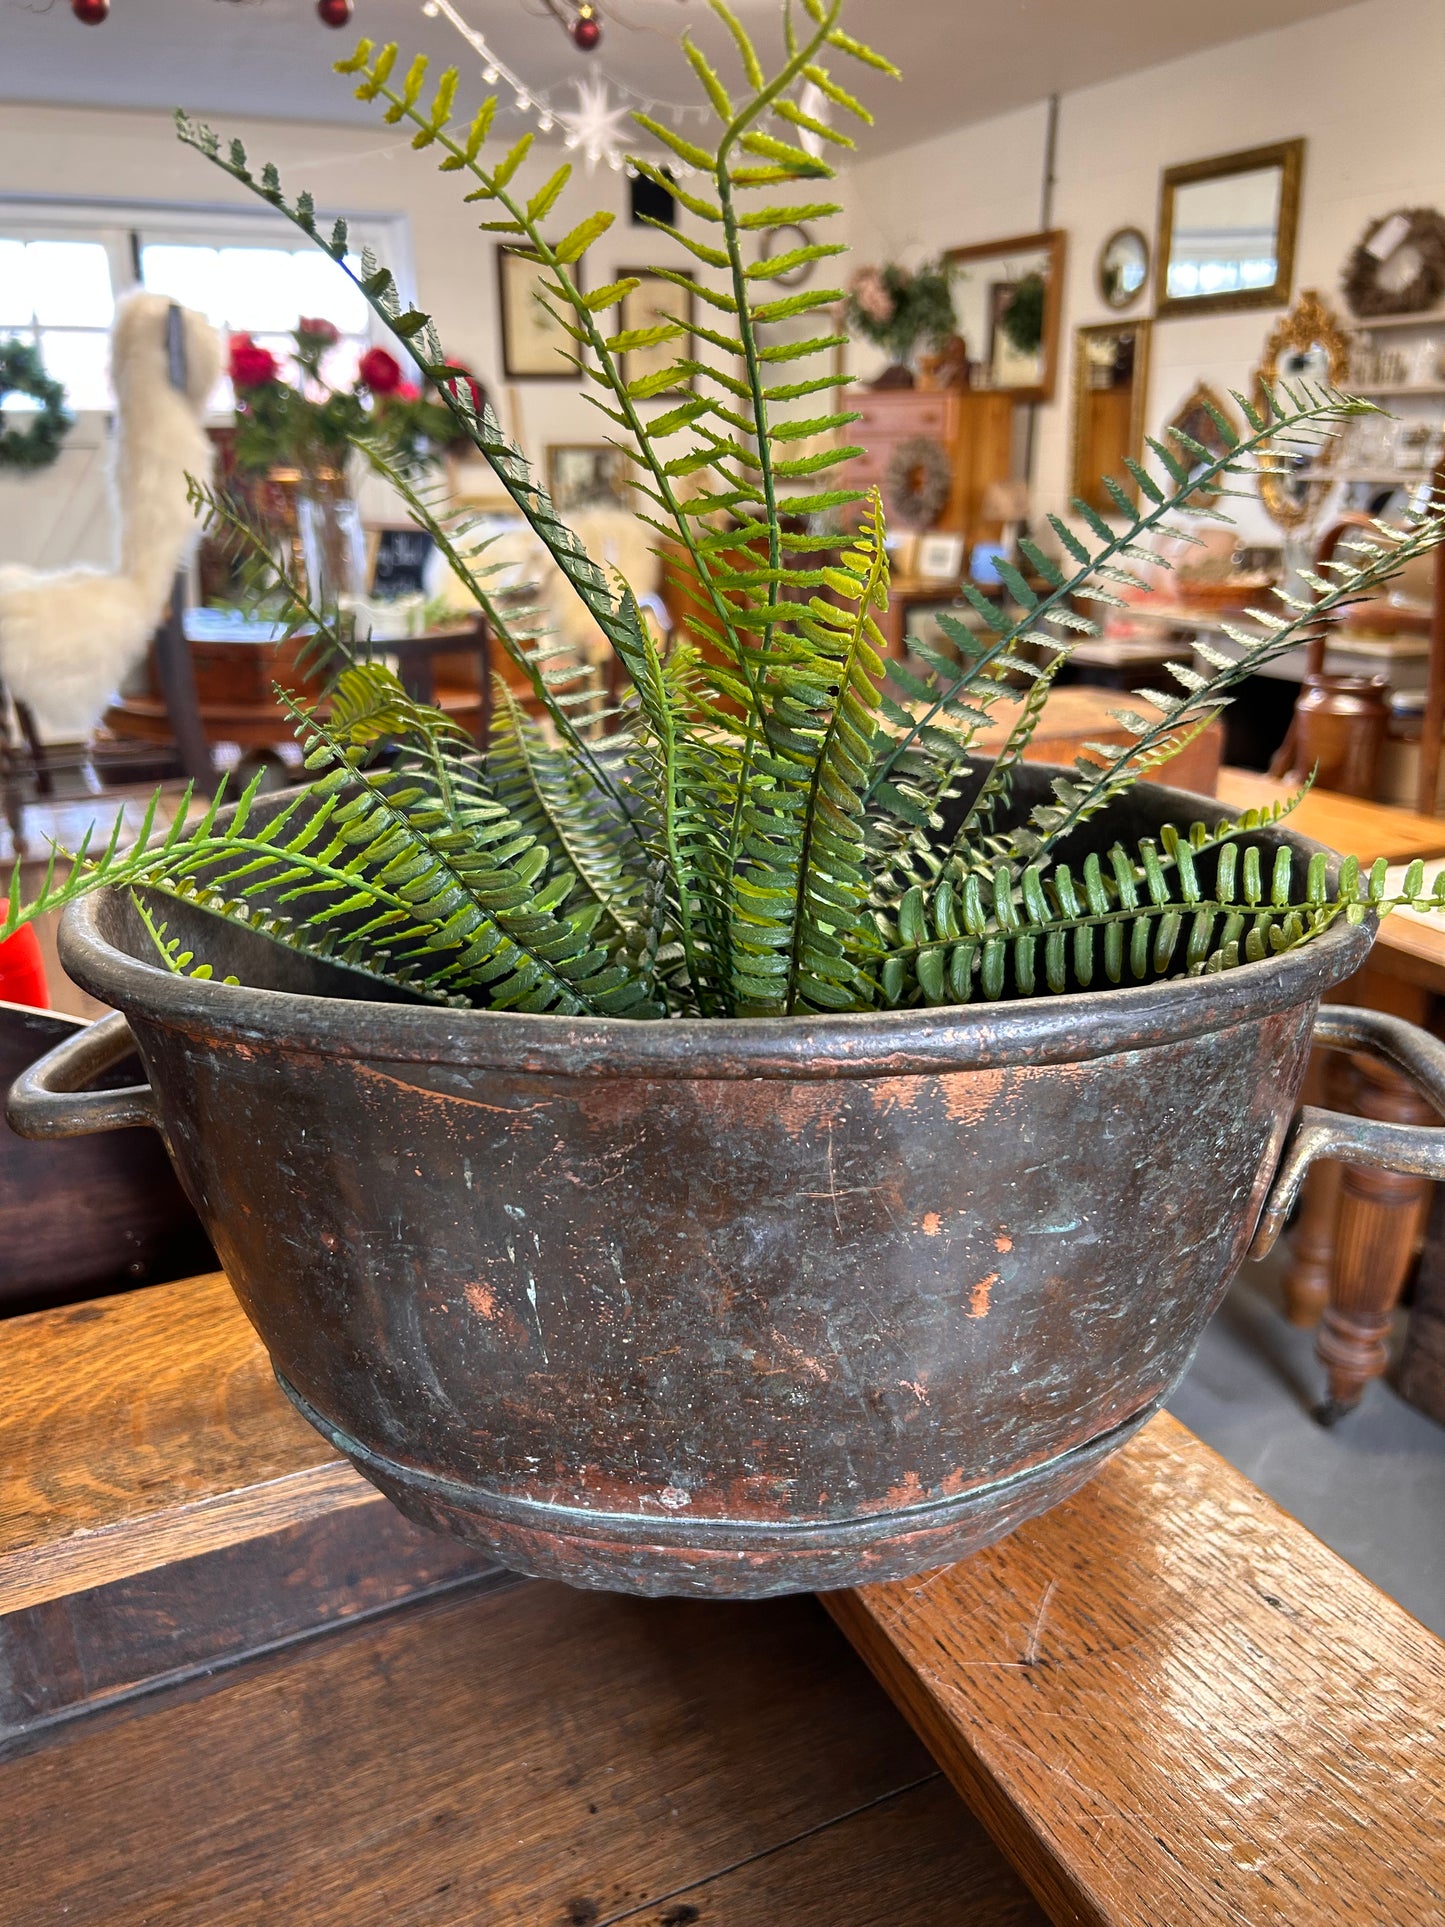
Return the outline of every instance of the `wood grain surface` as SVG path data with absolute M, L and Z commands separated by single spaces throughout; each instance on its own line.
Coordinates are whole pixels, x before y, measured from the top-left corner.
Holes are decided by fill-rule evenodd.
M 830 1609 L 1057 1923 L 1079 1927 L 1438 1927 L 1445 1918 L 1445 1647 L 1173 1420 L 1160 1415 L 1075 1497 L 974 1558 L 926 1578 L 826 1596 Z
M 1287 826 L 1343 854 L 1354 854 L 1364 863 L 1383 857 L 1392 862 L 1445 854 L 1445 817 L 1434 818 L 1316 788 L 1306 795 L 1287 819 Z M 1237 812 L 1268 805 L 1293 793 L 1294 785 L 1278 782 L 1255 772 L 1225 766 L 1218 772 L 1217 798 Z
M 484 1554 L 412 1524 L 388 1504 L 349 1507 L 275 1532 L 0 1616 L 0 1759 L 23 1737 L 51 1721 L 70 1719 L 131 1696 L 456 1586 L 520 1583 Z
M 0 1613 L 6 1613 L 276 1530 L 343 1506 L 386 1502 L 290 1406 L 274 1382 L 269 1360 L 221 1274 L 212 1275 L 0 1323 Z
M 811 1600 L 732 1604 L 622 1599 L 538 1584 L 416 1607 L 240 1668 L 211 1689 L 181 1688 L 50 1733 L 0 1771 L 0 1886 L 15 1927 L 276 1927 L 600 1927 L 625 1919 L 665 1927 L 1045 1927 L 1025 1890 L 969 1813 L 942 1785 L 927 1754 Z

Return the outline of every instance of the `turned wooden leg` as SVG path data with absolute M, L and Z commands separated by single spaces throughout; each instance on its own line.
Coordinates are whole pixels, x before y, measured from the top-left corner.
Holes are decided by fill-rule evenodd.
M 1330 1425 L 1354 1408 L 1369 1380 L 1383 1374 L 1389 1361 L 1385 1337 L 1401 1291 L 1432 1188 L 1428 1180 L 1365 1167 L 1345 1166 L 1341 1176 L 1331 1297 L 1322 1319 L 1316 1350 L 1328 1373 L 1329 1394 L 1315 1416 Z M 1435 1112 L 1400 1075 L 1377 1061 L 1356 1058 L 1354 1108 L 1362 1116 L 1394 1122 L 1425 1124 L 1437 1121 Z
M 1312 1328 L 1318 1324 L 1328 1302 L 1332 1280 L 1342 1171 L 1337 1161 L 1323 1161 L 1313 1166 L 1306 1180 L 1300 1213 L 1289 1243 L 1289 1259 L 1283 1282 L 1286 1316 L 1293 1325 Z M 1355 1077 L 1349 1058 L 1338 1052 L 1318 1052 L 1312 1057 L 1301 1096 L 1303 1103 L 1323 1105 L 1347 1112 L 1354 1110 Z

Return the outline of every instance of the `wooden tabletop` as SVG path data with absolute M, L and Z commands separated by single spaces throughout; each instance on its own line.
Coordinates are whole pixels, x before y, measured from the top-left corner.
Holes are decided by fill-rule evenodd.
M 1289 827 L 1343 854 L 1354 854 L 1364 863 L 1383 857 L 1392 862 L 1445 854 L 1445 817 L 1434 818 L 1316 788 L 1310 790 L 1287 819 Z M 1234 811 L 1265 807 L 1289 797 L 1297 786 L 1277 782 L 1254 772 L 1228 767 L 1219 771 L 1217 796 Z
M 826 1604 L 1039 1897 L 1051 1921 L 1081 1927 L 1435 1927 L 1445 1920 L 1445 1646 L 1173 1420 L 1161 1414 L 1077 1495 L 992 1548 L 929 1577 L 826 1596 Z
M 277 1386 L 266 1354 L 222 1275 L 214 1274 L 0 1323 L 0 1615 L 264 1534 L 344 1506 L 385 1502 L 290 1406 Z

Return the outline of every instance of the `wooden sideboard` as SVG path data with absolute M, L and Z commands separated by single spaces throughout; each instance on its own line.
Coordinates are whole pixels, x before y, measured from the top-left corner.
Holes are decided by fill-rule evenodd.
M 998 539 L 1002 525 L 983 521 L 983 496 L 990 482 L 1007 479 L 1011 471 L 1014 402 L 1007 392 L 962 390 L 879 390 L 860 387 L 849 391 L 845 403 L 861 417 L 847 432 L 866 452 L 840 468 L 838 486 L 883 489 L 889 463 L 901 443 L 919 437 L 940 442 L 949 454 L 954 479 L 948 501 L 936 523 L 938 530 L 964 533 L 967 544 Z M 884 488 L 884 506 L 892 525 L 901 526 L 900 519 Z

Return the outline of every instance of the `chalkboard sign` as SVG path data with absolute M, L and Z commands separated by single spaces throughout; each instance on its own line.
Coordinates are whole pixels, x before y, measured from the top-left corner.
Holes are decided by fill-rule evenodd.
M 379 600 L 391 600 L 404 595 L 424 593 L 426 568 L 433 546 L 432 536 L 423 531 L 409 527 L 380 530 L 370 593 Z

